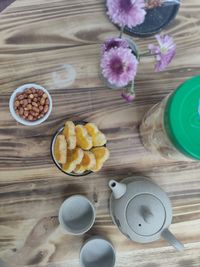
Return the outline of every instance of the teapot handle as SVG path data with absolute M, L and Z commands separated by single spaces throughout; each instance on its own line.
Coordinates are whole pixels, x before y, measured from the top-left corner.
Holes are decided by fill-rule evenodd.
M 167 241 L 168 241 L 169 244 L 173 246 L 176 250 L 181 251 L 184 249 L 184 245 L 179 241 L 176 238 L 169 230 L 170 229 L 165 229 L 161 234 L 162 237 Z

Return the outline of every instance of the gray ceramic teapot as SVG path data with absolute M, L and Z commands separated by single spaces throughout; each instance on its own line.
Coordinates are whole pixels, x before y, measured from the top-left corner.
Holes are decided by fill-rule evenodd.
M 109 186 L 113 192 L 110 199 L 110 211 L 113 221 L 118 227 L 121 232 L 131 240 L 140 243 L 148 243 L 157 240 L 162 236 L 166 240 L 179 251 L 183 250 L 184 246 L 175 237 L 169 230 L 168 228 L 172 221 L 172 209 L 170 201 L 167 195 L 161 188 L 145 177 L 131 177 L 125 179 L 120 183 L 113 180 L 109 181 Z

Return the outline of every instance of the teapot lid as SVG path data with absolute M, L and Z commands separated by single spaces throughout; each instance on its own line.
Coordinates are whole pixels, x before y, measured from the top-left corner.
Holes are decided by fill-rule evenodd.
M 143 236 L 150 236 L 154 235 L 160 231 L 165 223 L 166 219 L 166 212 L 165 207 L 164 207 L 162 202 L 154 195 L 150 193 L 143 193 L 138 195 L 137 195 L 130 200 L 127 206 L 126 210 L 126 214 L 127 222 L 130 228 L 137 234 Z

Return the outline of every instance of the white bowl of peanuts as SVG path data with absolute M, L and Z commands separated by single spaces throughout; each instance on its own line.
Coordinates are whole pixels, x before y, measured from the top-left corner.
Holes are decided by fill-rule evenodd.
M 31 83 L 29 84 L 25 84 L 17 88 L 12 94 L 10 98 L 9 105 L 10 110 L 11 114 L 15 120 L 24 125 L 31 126 L 39 125 L 40 124 L 46 120 L 49 116 L 52 110 L 52 99 L 50 95 L 46 89 L 41 86 L 36 84 Z

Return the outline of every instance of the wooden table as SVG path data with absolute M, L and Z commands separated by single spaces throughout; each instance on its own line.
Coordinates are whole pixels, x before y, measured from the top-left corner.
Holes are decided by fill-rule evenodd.
M 117 267 L 200 267 L 200 162 L 189 163 L 168 161 L 151 154 L 144 149 L 139 139 L 138 126 L 145 112 L 187 78 L 199 74 L 200 52 L 200 0 L 184 0 L 177 19 L 165 32 L 173 35 L 178 47 L 176 59 L 165 72 L 158 74 L 154 73 L 152 60 L 148 58 L 140 66 L 136 81 L 137 97 L 133 104 L 127 104 L 120 98 L 120 92 L 107 89 L 99 76 L 99 52 L 100 44 L 107 37 L 118 33 L 116 28 L 108 20 L 105 14 L 104 0 L 16 0 L 0 14 L 0 88 L 1 92 L 0 103 L 0 257 L 12 265 L 20 266 L 77 267 L 79 263 L 78 255 L 82 243 L 89 237 L 96 234 L 103 235 L 112 241 L 117 251 Z M 108 200 L 110 193 L 107 185 L 110 178 L 121 179 L 134 174 L 148 175 L 165 190 L 172 200 L 174 216 L 171 230 L 185 245 L 185 251 L 179 254 L 162 239 L 151 244 L 142 245 L 131 242 L 124 237 L 112 223 L 108 209 Z M 111 156 L 101 172 L 85 177 L 75 178 L 66 176 L 54 166 L 49 151 L 51 138 L 55 130 L 67 119 L 93 121 L 106 133 Z M 8 103 L 10 95 L 15 88 L 27 82 L 35 82 L 47 88 L 53 97 L 53 111 L 49 119 L 40 126 L 31 128 L 20 125 L 13 120 L 9 112 Z M 84 236 L 77 237 L 64 235 L 58 224 L 57 214 L 62 201 L 69 196 L 76 193 L 86 195 L 94 202 L 97 212 L 96 223 L 92 230 Z M 145 50 L 148 44 L 155 40 L 152 38 L 137 40 L 141 50 Z

